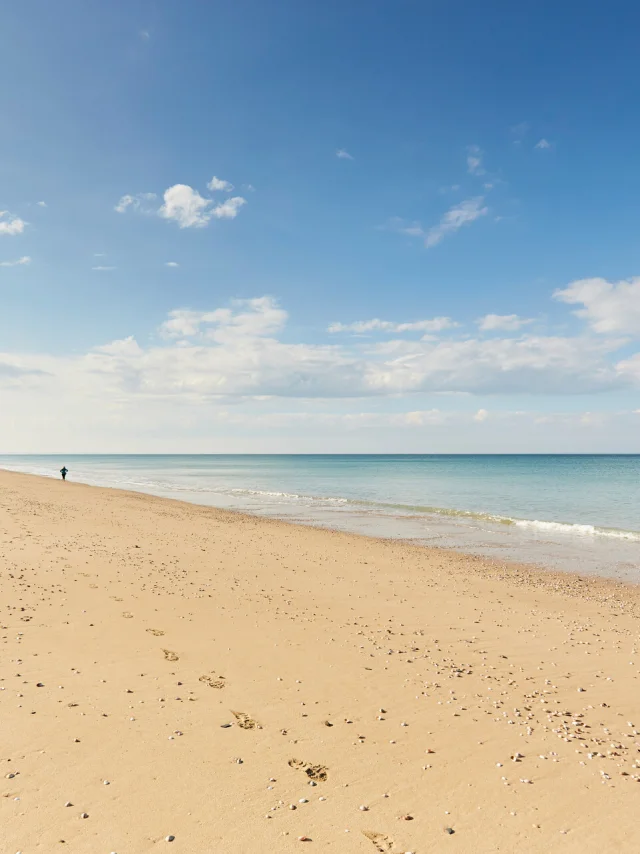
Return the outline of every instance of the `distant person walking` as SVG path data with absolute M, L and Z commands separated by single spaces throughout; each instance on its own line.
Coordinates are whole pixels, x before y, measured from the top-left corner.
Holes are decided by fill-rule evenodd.
M 66 476 L 68 472 L 68 470 L 64 465 L 63 467 L 60 471 L 63 481 L 66 480 Z

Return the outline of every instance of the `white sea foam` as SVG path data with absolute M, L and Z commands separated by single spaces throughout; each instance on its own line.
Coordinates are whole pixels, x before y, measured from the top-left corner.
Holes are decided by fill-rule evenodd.
M 640 532 L 629 531 L 605 528 L 600 528 L 596 526 L 587 524 L 574 524 L 558 522 L 538 520 L 525 520 L 515 519 L 511 521 L 519 528 L 525 528 L 552 533 L 557 533 L 573 535 L 577 535 L 583 537 L 606 537 L 640 542 Z

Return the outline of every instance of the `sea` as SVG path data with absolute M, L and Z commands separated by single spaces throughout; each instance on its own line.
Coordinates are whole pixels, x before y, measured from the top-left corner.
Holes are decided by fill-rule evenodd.
M 69 480 L 119 489 L 132 490 L 210 506 L 379 537 L 404 539 L 419 545 L 440 547 L 511 561 L 640 583 L 640 455 L 346 455 L 0 455 L 0 468 L 58 478 L 61 466 L 69 468 Z

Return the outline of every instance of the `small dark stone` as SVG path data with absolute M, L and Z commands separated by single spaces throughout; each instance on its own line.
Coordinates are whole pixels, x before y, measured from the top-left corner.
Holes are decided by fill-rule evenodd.
M 453 835 L 455 832 L 453 828 L 449 827 L 447 827 L 446 829 L 445 827 L 445 832 L 450 835 Z

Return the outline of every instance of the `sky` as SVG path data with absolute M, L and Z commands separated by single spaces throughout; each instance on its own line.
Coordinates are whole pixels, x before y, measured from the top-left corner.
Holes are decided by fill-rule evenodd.
M 232 0 L 26 0 L 4 7 L 0 42 L 0 453 L 435 452 L 640 452 L 640 171 L 638 167 L 640 56 L 637 48 L 640 8 L 632 2 L 580 3 L 447 0 Z

